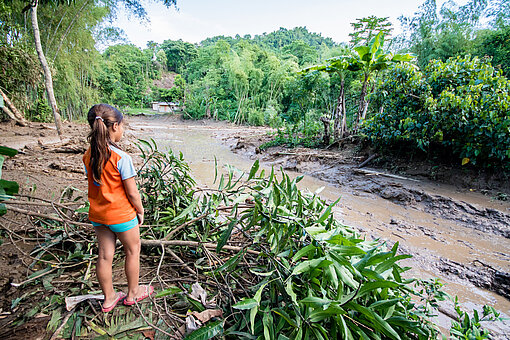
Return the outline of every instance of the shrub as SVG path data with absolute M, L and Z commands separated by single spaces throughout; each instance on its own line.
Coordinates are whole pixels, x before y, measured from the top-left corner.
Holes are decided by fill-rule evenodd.
M 457 57 L 446 62 L 432 61 L 427 68 L 427 81 L 431 85 L 432 91 L 438 93 L 430 103 L 429 109 L 432 114 L 432 123 L 437 134 L 442 136 L 442 143 L 446 146 L 451 147 L 454 153 L 464 159 L 463 162 L 479 163 L 484 166 L 495 165 L 502 165 L 510 168 L 510 117 L 509 113 L 510 105 L 510 82 L 491 66 L 487 60 L 467 57 L 463 58 Z
M 264 112 L 258 109 L 250 109 L 248 112 L 248 116 L 247 120 L 249 125 L 259 126 L 263 126 L 265 122 L 264 119 Z
M 29 114 L 30 116 L 30 120 L 36 122 L 51 122 L 53 119 L 53 115 L 52 111 L 47 102 L 46 98 L 44 98 L 44 94 L 40 94 L 39 98 L 36 102 L 35 108 L 32 109 Z
M 364 123 L 362 131 L 366 134 L 374 141 L 384 144 L 391 144 L 399 142 L 411 143 L 424 150 L 429 144 L 431 134 L 429 125 L 430 117 L 426 109 L 426 102 L 430 95 L 430 87 L 425 81 L 421 72 L 410 64 L 399 64 L 390 70 L 382 85 L 379 90 L 373 95 L 371 99 L 379 103 L 383 110 L 378 112 Z
M 362 130 L 376 145 L 392 145 L 403 142 L 430 153 L 449 151 L 461 159 L 463 165 L 469 162 L 482 166 L 499 166 L 510 169 L 510 115 L 508 114 L 510 106 L 510 82 L 491 66 L 488 60 L 468 57 L 452 58 L 445 62 L 433 60 L 425 70 L 423 74 L 410 65 L 397 65 L 391 70 L 381 86 L 372 98 L 383 106 L 383 110 L 364 122 Z M 429 148 L 432 142 L 438 149 Z

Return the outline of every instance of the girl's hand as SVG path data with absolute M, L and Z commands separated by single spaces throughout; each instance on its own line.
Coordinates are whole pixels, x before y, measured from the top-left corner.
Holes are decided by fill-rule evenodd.
M 139 214 L 141 213 L 137 213 L 137 217 L 140 225 L 142 225 L 144 221 L 144 215 L 143 213 Z

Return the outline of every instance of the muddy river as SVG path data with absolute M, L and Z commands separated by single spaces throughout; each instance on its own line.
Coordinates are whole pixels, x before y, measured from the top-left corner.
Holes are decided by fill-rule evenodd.
M 391 178 L 381 180 L 379 176 L 367 174 L 351 177 L 329 172 L 326 181 L 317 178 L 317 174 L 309 172 L 300 183 L 300 189 L 314 191 L 323 186 L 322 197 L 332 201 L 342 197 L 335 211 L 337 218 L 347 225 L 355 227 L 368 237 L 378 238 L 391 244 L 398 241 L 402 252 L 412 254 L 413 258 L 403 263 L 413 268 L 409 275 L 425 278 L 440 278 L 446 285 L 445 289 L 449 294 L 457 295 L 466 309 L 480 309 L 484 303 L 493 306 L 508 317 L 510 309 L 510 202 L 500 201 L 476 192 L 460 191 L 454 188 L 429 182 Z M 229 164 L 248 172 L 255 160 L 246 155 L 234 153 L 224 139 L 235 130 L 241 131 L 240 127 L 230 127 L 224 124 L 208 125 L 202 122 L 188 123 L 157 117 L 135 117 L 130 120 L 130 132 L 139 138 L 153 138 L 162 149 L 170 148 L 176 152 L 182 152 L 189 163 L 194 177 L 200 185 L 213 186 L 215 157 L 221 166 Z M 503 323 L 486 325 L 499 334 L 510 334 L 510 320 Z M 446 328 L 449 324 L 449 319 L 443 315 L 437 322 Z M 264 133 L 261 129 L 241 128 L 248 133 Z M 453 310 L 450 304 L 444 304 L 444 310 Z M 301 174 L 288 171 L 293 177 Z M 268 169 L 272 165 L 261 163 Z

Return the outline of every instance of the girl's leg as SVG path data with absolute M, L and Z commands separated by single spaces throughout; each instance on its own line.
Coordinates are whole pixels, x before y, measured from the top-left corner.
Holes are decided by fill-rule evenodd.
M 139 230 L 139 224 L 135 227 L 123 232 L 116 233 L 116 235 L 123 245 L 126 256 L 125 265 L 125 271 L 128 283 L 128 293 L 126 299 L 127 301 L 131 301 L 143 295 L 145 291 L 145 288 L 139 286 L 140 251 L 141 250 L 141 246 Z
M 98 241 L 99 253 L 96 266 L 97 279 L 105 296 L 103 307 L 108 307 L 112 305 L 117 298 L 112 281 L 112 265 L 115 249 L 116 235 L 107 227 L 102 225 L 94 227 Z

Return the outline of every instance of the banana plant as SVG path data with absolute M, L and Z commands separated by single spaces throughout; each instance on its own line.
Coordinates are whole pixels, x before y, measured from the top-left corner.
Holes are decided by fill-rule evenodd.
M 357 131 L 361 122 L 365 119 L 368 106 L 368 102 L 366 99 L 368 93 L 367 89 L 369 83 L 374 76 L 377 73 L 388 68 L 392 63 L 405 62 L 411 62 L 415 57 L 410 54 L 394 54 L 383 49 L 384 39 L 384 33 L 382 31 L 372 39 L 368 46 L 358 46 L 354 48 L 353 55 L 349 60 L 350 71 L 361 71 L 363 75 L 363 81 L 359 104 L 354 130 Z

